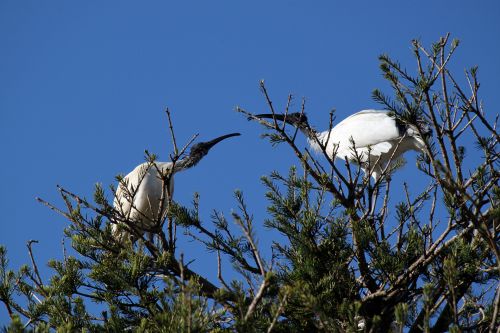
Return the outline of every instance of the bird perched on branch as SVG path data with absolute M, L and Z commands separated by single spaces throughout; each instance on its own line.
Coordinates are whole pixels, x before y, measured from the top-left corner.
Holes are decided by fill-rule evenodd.
M 417 121 L 417 125 L 406 124 L 396 118 L 389 111 L 363 110 L 346 118 L 329 130 L 322 132 L 318 132 L 308 124 L 307 116 L 303 113 L 277 114 L 256 114 L 257 118 L 274 118 L 295 126 L 307 136 L 310 145 L 316 150 L 321 151 L 321 145 L 325 146 L 325 151 L 330 158 L 338 158 L 356 163 L 360 162 L 363 171 L 378 180 L 389 162 L 393 161 L 405 152 L 411 150 L 425 152 L 425 144 L 422 137 L 429 136 L 432 132 L 428 125 L 422 120 Z
M 167 207 L 169 198 L 173 197 L 174 181 L 173 177 L 175 173 L 188 169 L 194 166 L 207 154 L 210 149 L 218 143 L 227 138 L 240 135 L 240 133 L 232 133 L 218 137 L 210 141 L 197 143 L 192 146 L 188 155 L 181 159 L 171 162 L 144 162 L 138 166 L 121 180 L 116 192 L 114 202 L 114 207 L 126 220 L 131 222 L 136 229 L 141 230 L 151 228 L 157 221 L 161 220 Z M 129 234 L 122 222 L 112 224 L 113 234 L 121 241 Z

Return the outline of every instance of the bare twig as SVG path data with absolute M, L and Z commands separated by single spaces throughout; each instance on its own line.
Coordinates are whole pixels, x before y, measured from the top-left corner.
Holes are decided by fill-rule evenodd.
M 244 320 L 247 321 L 251 317 L 255 310 L 258 304 L 263 296 L 264 292 L 268 285 L 268 280 L 264 277 L 262 282 L 257 293 L 253 299 L 245 315 Z
M 281 299 L 276 312 L 270 325 L 267 330 L 267 333 L 271 333 L 279 317 L 283 312 L 287 302 L 288 294 L 289 296 L 288 290 L 284 295 L 282 299 Z

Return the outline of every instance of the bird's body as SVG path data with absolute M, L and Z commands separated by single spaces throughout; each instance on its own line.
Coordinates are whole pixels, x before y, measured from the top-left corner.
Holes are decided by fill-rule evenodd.
M 163 193 L 163 211 L 166 207 L 169 198 L 173 195 L 174 185 L 174 180 L 173 173 L 182 170 L 172 170 L 173 162 L 145 162 L 138 166 L 123 178 L 122 183 L 118 186 L 113 204 L 115 208 L 129 220 L 134 221 L 140 221 L 141 228 L 152 226 L 160 213 L 160 203 Z M 162 177 L 169 178 L 167 182 L 162 180 Z
M 124 221 L 119 221 L 112 225 L 113 233 L 117 239 L 121 241 L 130 234 L 127 230 L 132 224 L 139 232 L 152 227 L 163 219 L 170 198 L 172 197 L 174 189 L 174 175 L 178 172 L 185 170 L 194 166 L 203 158 L 214 145 L 227 138 L 234 136 L 241 135 L 238 133 L 227 134 L 210 141 L 195 144 L 191 149 L 189 155 L 174 162 L 146 162 L 139 165 L 122 179 L 116 191 L 113 205 L 121 220 L 127 220 L 129 225 L 125 227 Z
M 310 127 L 304 114 L 295 113 L 286 115 L 274 115 L 275 119 L 283 120 L 298 127 L 308 138 L 310 145 L 315 149 L 321 151 L 321 145 L 325 147 L 325 151 L 330 158 L 338 158 L 355 163 L 361 162 L 361 166 L 366 173 L 370 173 L 374 179 L 378 180 L 388 163 L 393 161 L 408 150 L 424 151 L 425 144 L 414 125 L 407 125 L 399 122 L 389 111 L 363 110 L 344 119 L 330 130 L 319 132 Z M 273 115 L 262 114 L 255 117 L 262 118 L 269 118 Z M 430 131 L 425 127 L 424 132 Z
M 328 156 L 342 159 L 357 163 L 358 159 L 362 164 L 363 169 L 368 172 L 367 168 L 373 169 L 371 175 L 377 180 L 389 161 L 394 161 L 404 153 L 410 150 L 423 151 L 425 145 L 422 139 L 418 136 L 418 132 L 414 127 L 398 124 L 397 120 L 387 111 L 367 110 L 363 110 L 352 115 L 343 120 L 330 130 L 316 134 L 318 139 L 309 138 L 309 142 L 313 148 L 320 150 L 318 141 L 324 145 Z

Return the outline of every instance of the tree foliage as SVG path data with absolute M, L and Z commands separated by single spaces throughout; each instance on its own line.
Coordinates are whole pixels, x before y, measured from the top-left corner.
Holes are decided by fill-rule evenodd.
M 499 257 L 500 207 L 498 132 L 480 102 L 477 66 L 467 70 L 463 86 L 447 68 L 458 44 L 446 36 L 426 50 L 416 39 L 412 44 L 417 70 L 413 74 L 387 55 L 380 56 L 380 69 L 391 86 L 391 94 L 373 91 L 373 98 L 403 123 L 412 124 L 424 118 L 434 132 L 425 142 L 427 153 L 417 157 L 417 166 L 427 183 L 423 192 L 413 195 L 406 184 L 392 184 L 390 175 L 402 164 L 396 160 L 386 168 L 380 180 L 372 182 L 355 163 L 336 163 L 321 146 L 322 153 L 314 155 L 299 145 L 297 129 L 276 120 L 265 121 L 240 108 L 239 112 L 262 125 L 271 144 L 293 150 L 298 160 L 287 175 L 274 173 L 262 179 L 269 205 L 265 227 L 283 236 L 269 249 L 259 249 L 252 215 L 241 192 L 234 193 L 238 208 L 228 216 L 220 212 L 214 213 L 211 221 L 201 221 L 197 195 L 189 206 L 169 200 L 166 216 L 161 216 L 149 230 L 139 230 L 107 201 L 105 190 L 97 185 L 93 203 L 60 187 L 63 209 L 39 199 L 70 221 L 64 233 L 71 243 L 72 252 L 48 263 L 53 272 L 51 280 L 42 280 L 32 249 L 33 241 L 28 242 L 29 263 L 18 271 L 9 270 L 6 248 L 0 247 L 0 299 L 12 321 L 6 331 L 97 331 L 180 332 L 404 332 L 498 332 L 500 325 Z M 218 257 L 217 281 L 212 281 L 189 267 L 176 243 L 177 237 L 191 237 Z M 111 225 L 115 223 L 123 225 L 137 240 L 122 242 L 113 237 Z M 222 273 L 223 256 L 230 260 L 233 270 L 230 281 Z M 265 85 L 261 81 L 261 88 L 271 113 L 277 112 Z M 294 97 L 289 96 L 284 112 L 288 113 Z M 480 158 L 467 159 L 467 150 Z M 396 198 L 390 195 L 397 190 L 404 195 Z M 185 150 L 175 149 L 174 160 Z M 332 128 L 334 113 L 328 122 Z M 306 109 L 303 101 L 300 112 Z

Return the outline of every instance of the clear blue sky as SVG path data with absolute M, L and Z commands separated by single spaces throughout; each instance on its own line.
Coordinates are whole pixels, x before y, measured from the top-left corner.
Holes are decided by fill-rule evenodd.
M 117 173 L 127 173 L 142 161 L 145 148 L 166 160 L 171 148 L 164 109 L 170 106 L 179 141 L 184 142 L 197 132 L 202 140 L 238 130 L 243 135 L 218 145 L 197 167 L 176 176 L 175 200 L 188 205 L 195 190 L 201 194 L 201 209 L 206 221 L 213 208 L 227 212 L 236 207 L 232 192 L 237 188 L 243 191 L 256 217 L 255 225 L 261 225 L 265 214 L 264 190 L 258 178 L 275 170 L 285 171 L 296 161 L 285 145 L 275 149 L 259 137 L 261 129 L 234 111 L 236 104 L 255 112 L 265 111 L 265 104 L 258 88 L 259 79 L 265 79 L 276 105 L 283 105 L 289 92 L 308 99 L 307 109 L 313 124 L 326 129 L 329 109 L 336 108 L 338 119 L 362 109 L 379 107 L 370 99 L 373 88 L 388 88 L 379 72 L 377 56 L 387 52 L 414 70 L 409 40 L 419 37 L 427 46 L 449 31 L 462 42 L 452 65 L 459 72 L 472 65 L 479 64 L 482 96 L 487 110 L 496 114 L 500 106 L 500 3 L 496 1 L 378 1 L 143 1 L 34 1 L 0 0 L 0 172 L 2 179 L 0 186 L 0 243 L 7 246 L 13 268 L 29 261 L 25 244 L 30 239 L 40 240 L 35 249 L 40 264 L 62 256 L 61 241 L 66 221 L 35 201 L 36 195 L 61 206 L 56 183 L 91 199 L 94 183 L 112 184 Z M 188 259 L 198 258 L 192 267 L 215 274 L 215 258 L 187 242 Z M 419 186 L 414 163 L 410 154 L 409 163 L 397 178 Z M 260 245 L 267 247 L 273 236 L 259 227 Z M 7 321 L 6 311 L 0 307 L 0 325 Z M 44 267 L 44 277 L 51 272 Z

